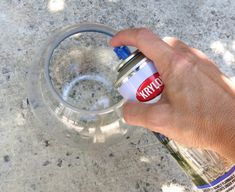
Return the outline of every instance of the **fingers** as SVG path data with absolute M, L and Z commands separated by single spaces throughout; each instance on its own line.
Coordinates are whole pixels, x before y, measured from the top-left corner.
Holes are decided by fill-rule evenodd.
M 170 132 L 168 128 L 169 127 L 170 117 L 170 108 L 168 104 L 162 103 L 153 104 L 133 103 L 129 102 L 124 105 L 123 113 L 125 121 L 129 124 L 137 126 L 141 126 L 149 129 L 156 132 L 159 132 L 166 135 L 166 136 L 170 134 Z
M 172 63 L 174 56 L 174 52 L 172 48 L 159 37 L 147 29 L 141 28 L 138 29 L 129 29 L 118 32 L 111 40 L 110 42 L 111 46 L 117 46 L 126 45 L 133 46 L 139 49 L 142 53 L 155 62 L 160 73 L 163 75 L 164 71 L 167 71 L 168 66 Z

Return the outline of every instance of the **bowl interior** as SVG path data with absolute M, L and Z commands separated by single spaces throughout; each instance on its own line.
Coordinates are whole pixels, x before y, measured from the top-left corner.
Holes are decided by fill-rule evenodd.
M 79 110 L 93 111 L 97 111 L 109 108 L 118 103 L 122 98 L 118 92 L 113 86 L 117 76 L 116 68 L 119 62 L 111 47 L 108 46 L 109 37 L 102 34 L 91 32 L 86 32 L 73 35 L 61 42 L 59 45 L 54 51 L 50 62 L 49 69 L 50 80 L 58 95 L 66 102 Z

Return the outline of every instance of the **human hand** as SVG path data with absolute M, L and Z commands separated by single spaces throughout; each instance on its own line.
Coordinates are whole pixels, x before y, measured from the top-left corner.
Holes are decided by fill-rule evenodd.
M 235 162 L 235 85 L 223 74 L 219 70 L 214 63 L 207 58 L 201 51 L 190 47 L 175 38 L 164 38 L 163 40 L 147 29 L 139 28 L 141 29 L 129 29 L 121 31 L 114 36 L 109 43 L 113 46 L 127 45 L 136 47 L 145 55 L 154 62 L 160 74 L 165 86 L 162 96 L 159 102 L 155 104 L 133 103 L 126 103 L 123 110 L 124 117 L 127 123 L 133 125 L 142 126 L 156 132 L 158 132 L 184 145 L 212 150 Z

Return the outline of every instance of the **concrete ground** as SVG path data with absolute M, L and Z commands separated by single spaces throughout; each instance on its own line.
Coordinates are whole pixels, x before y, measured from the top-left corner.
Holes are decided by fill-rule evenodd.
M 200 49 L 216 61 L 221 70 L 232 78 L 235 74 L 235 11 L 235 1 L 229 0 L 190 0 L 148 0 L 144 1 L 124 0 L 83 0 L 79 1 L 71 0 L 66 1 L 62 0 L 27 1 L 23 0 L 1 0 L 0 5 L 0 150 L 0 192 L 28 192 L 32 191 L 43 192 L 57 191 L 61 192 L 74 191 L 119 192 L 123 191 L 148 192 L 193 191 L 191 182 L 184 174 L 166 151 L 148 131 L 139 129 L 129 138 L 123 138 L 122 142 L 111 147 L 101 154 L 93 154 L 79 151 L 79 148 L 63 145 L 45 134 L 41 134 L 33 124 L 34 118 L 27 104 L 27 91 L 26 84 L 30 66 L 39 51 L 39 46 L 53 34 L 53 30 L 68 25 L 85 22 L 94 22 L 106 24 L 118 29 L 145 26 L 162 36 L 176 36 L 192 46 Z

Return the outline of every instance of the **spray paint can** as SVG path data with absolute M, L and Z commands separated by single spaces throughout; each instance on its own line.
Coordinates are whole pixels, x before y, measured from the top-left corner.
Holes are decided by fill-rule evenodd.
M 164 85 L 160 76 L 153 62 L 149 59 L 144 56 L 140 51 L 136 50 L 119 65 L 117 70 L 119 72 L 115 86 L 123 97 L 128 100 L 141 102 L 148 103 L 155 103 L 161 98 L 161 94 L 164 88 Z
M 158 139 L 168 150 L 195 185 L 197 191 L 212 192 L 235 192 L 235 165 L 220 156 L 214 152 L 206 150 L 187 148 L 177 143 L 158 133 L 153 133 Z M 126 46 L 116 47 L 114 50 L 117 55 L 122 61 L 117 69 L 119 74 L 116 81 L 115 86 L 119 92 L 126 100 L 147 103 L 156 103 L 161 98 L 161 94 L 164 88 L 163 82 L 159 74 L 157 69 L 152 61 L 146 57 L 138 50 L 137 50 L 131 54 L 130 50 Z

